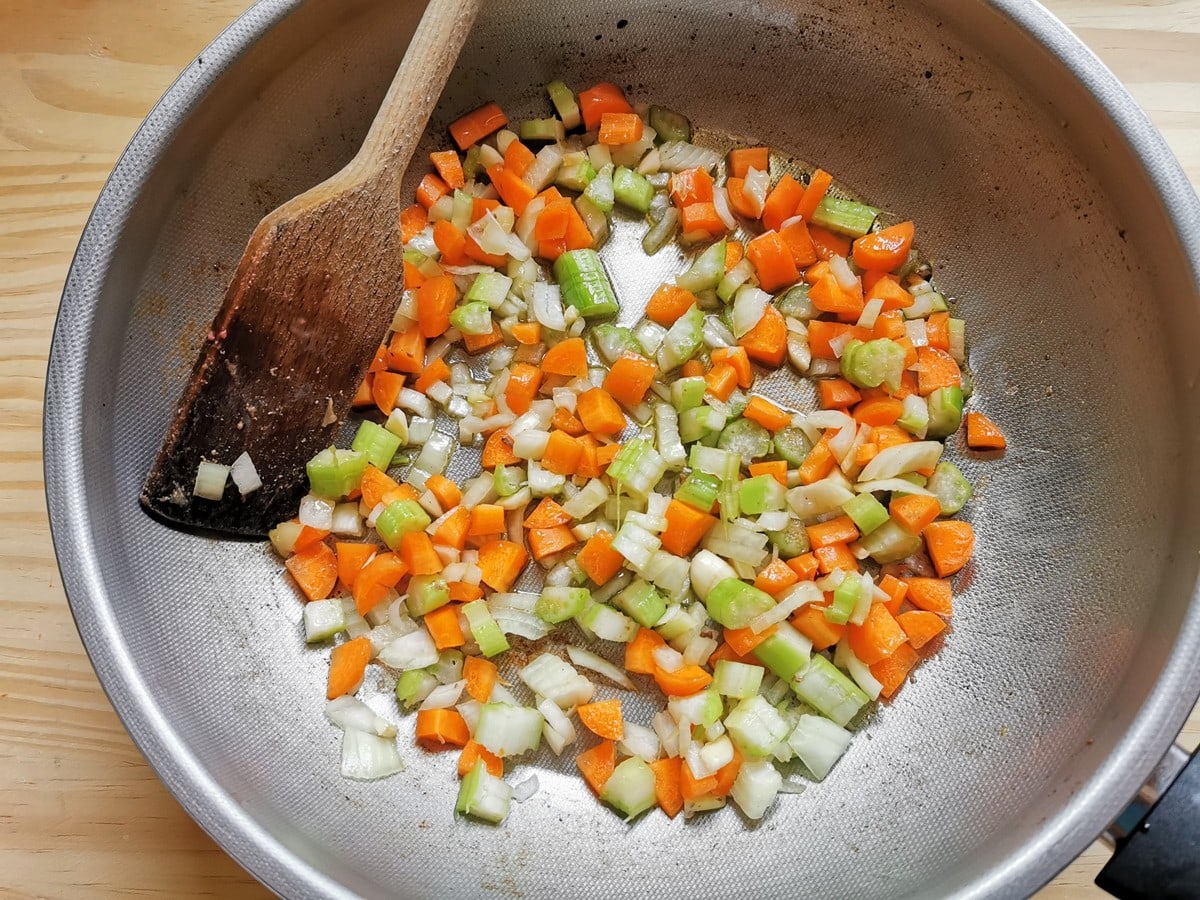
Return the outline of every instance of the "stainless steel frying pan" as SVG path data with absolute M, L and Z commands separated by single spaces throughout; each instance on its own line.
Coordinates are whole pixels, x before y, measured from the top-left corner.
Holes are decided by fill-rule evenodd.
M 874 713 L 832 778 L 780 803 L 760 826 L 750 828 L 732 809 L 688 823 L 652 815 L 630 826 L 598 807 L 564 762 L 534 760 L 543 789 L 496 829 L 453 819 L 454 779 L 444 760 L 409 752 L 407 772 L 377 785 L 347 783 L 337 775 L 338 735 L 322 719 L 323 654 L 301 647 L 298 600 L 261 547 L 182 535 L 152 522 L 137 508 L 137 494 L 207 324 L 254 223 L 270 208 L 339 168 L 357 147 L 419 16 L 420 4 L 379 0 L 262 0 L 186 70 L 136 136 L 101 196 L 70 273 L 55 334 L 46 399 L 46 476 L 57 553 L 79 628 L 105 687 L 139 746 L 193 816 L 258 877 L 285 896 L 787 896 L 1016 895 L 1031 892 L 1080 851 L 1121 809 L 1171 742 L 1198 693 L 1200 493 L 1195 457 L 1200 419 L 1200 204 L 1162 142 L 1109 72 L 1037 4 L 1015 0 L 664 2 L 625 0 L 491 4 L 479 22 L 426 137 L 432 148 L 453 116 L 492 96 L 518 117 L 545 109 L 540 86 L 558 75 L 578 85 L 610 77 L 640 97 L 686 111 L 711 137 L 758 140 L 834 170 L 850 188 L 916 220 L 939 281 L 967 318 L 978 400 L 1007 428 L 1011 448 L 1000 462 L 964 462 L 979 494 L 968 510 L 981 540 L 976 564 L 966 573 L 950 640 L 893 702 Z M 639 303 L 677 262 L 658 260 L 619 277 L 622 296 Z

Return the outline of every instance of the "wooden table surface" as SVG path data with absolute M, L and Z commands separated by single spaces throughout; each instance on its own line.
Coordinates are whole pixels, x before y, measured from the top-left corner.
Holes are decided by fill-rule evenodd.
M 77 239 L 104 180 L 135 128 L 176 74 L 224 27 L 250 4 L 248 0 L 0 0 L 0 388 L 0 683 L 0 895 L 82 897 L 156 892 L 172 896 L 264 897 L 270 895 L 211 841 L 164 788 L 127 736 L 95 678 L 73 625 L 54 560 L 45 512 L 40 451 L 44 369 L 58 299 Z M 1042 0 L 1091 46 L 1128 86 L 1162 130 L 1195 184 L 1200 184 L 1200 0 Z M 1060 900 L 1101 895 L 1091 882 L 1107 854 L 1097 843 L 1039 895 Z M 1191 748 L 1200 739 L 1200 710 L 1191 717 L 1182 741 Z

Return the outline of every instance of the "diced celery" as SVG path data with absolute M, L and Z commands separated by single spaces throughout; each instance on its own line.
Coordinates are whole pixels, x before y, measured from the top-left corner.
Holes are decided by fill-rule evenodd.
M 771 761 L 747 761 L 740 768 L 730 792 L 730 796 L 746 816 L 754 821 L 760 819 L 774 802 L 782 786 L 783 780 L 780 773 Z
M 672 402 L 678 412 L 682 413 L 690 409 L 697 408 L 703 403 L 704 395 L 707 389 L 707 384 L 702 376 L 689 376 L 674 380 L 671 385 L 671 396 Z
M 853 499 L 842 504 L 842 509 L 854 522 L 861 534 L 865 535 L 871 533 L 889 519 L 888 510 L 870 493 L 857 494 Z
M 869 701 L 869 697 L 847 676 L 821 655 L 814 655 L 793 688 L 798 697 L 841 726 L 846 726 Z
M 680 421 L 680 432 L 681 440 L 685 443 L 691 443 L 701 439 L 710 434 L 718 434 L 725 425 L 727 417 L 724 413 L 710 406 L 702 405 L 695 408 L 686 410 L 682 415 Z
M 841 359 L 841 372 L 843 377 L 858 387 L 873 388 L 885 383 L 889 389 L 894 391 L 899 389 L 904 368 L 905 350 L 899 344 L 887 338 L 880 338 L 864 343 L 853 339 L 845 345 Z
M 701 347 L 703 339 L 704 313 L 694 304 L 668 330 L 658 357 L 658 365 L 663 372 L 670 372 L 692 358 Z
M 812 642 L 787 622 L 780 622 L 773 633 L 753 649 L 752 654 L 775 675 L 786 682 L 791 680 L 809 664 L 812 646 Z
M 861 203 L 833 197 L 827 194 L 822 199 L 812 216 L 811 223 L 835 232 L 856 238 L 865 235 L 871 228 L 879 214 L 879 210 Z
M 951 386 L 936 389 L 927 398 L 929 411 L 928 438 L 946 438 L 955 433 L 961 425 L 964 401 L 963 389 L 959 387 Z
M 340 599 L 334 598 L 309 602 L 304 607 L 303 617 L 307 642 L 312 643 L 324 640 L 344 630 L 346 626 L 345 612 Z
M 343 450 L 332 447 L 322 451 L 307 463 L 307 473 L 312 493 L 320 497 L 334 500 L 343 498 L 359 487 L 369 459 L 366 454 L 350 450 Z M 388 464 L 392 460 L 389 455 Z
M 638 631 L 638 624 L 615 608 L 599 603 L 591 603 L 578 616 L 579 623 L 602 640 L 624 643 L 632 641 Z
M 776 298 L 775 303 L 777 309 L 785 317 L 806 321 L 817 317 L 819 313 L 809 299 L 810 286 L 802 281 L 801 283 L 790 288 Z
M 821 715 L 802 714 L 798 719 L 788 740 L 788 744 L 817 780 L 823 780 L 848 747 L 852 738 L 852 733 Z
M 613 598 L 612 603 L 645 628 L 652 627 L 666 613 L 666 602 L 654 586 L 639 578 L 634 581 Z
M 601 793 L 601 799 L 625 815 L 627 821 L 650 809 L 656 804 L 655 781 L 654 772 L 645 761 L 638 757 L 632 755 L 617 766 L 607 780 Z
M 424 509 L 415 501 L 410 499 L 400 499 L 389 504 L 376 520 L 376 529 L 390 549 L 396 550 L 403 535 L 412 532 L 422 531 L 431 524 L 431 519 Z
M 649 109 L 649 125 L 656 133 L 656 140 L 660 142 L 677 141 L 690 142 L 692 134 L 691 122 L 683 115 L 661 106 L 651 105 Z
M 410 579 L 406 604 L 410 614 L 416 616 L 422 616 L 448 603 L 450 599 L 448 583 L 441 575 L 413 575 Z
M 775 600 L 768 594 L 737 578 L 728 578 L 714 585 L 706 600 L 706 606 L 712 619 L 726 628 L 742 628 L 748 626 L 752 619 L 775 606 Z
M 677 489 L 674 495 L 677 500 L 704 512 L 709 512 L 715 502 L 720 484 L 720 480 L 713 475 L 700 472 L 691 472 Z
M 644 496 L 650 492 L 666 472 L 666 463 L 650 443 L 640 438 L 634 438 L 624 444 L 606 471 L 607 475 L 611 477 L 635 495 Z
M 757 695 L 765 670 L 761 667 L 721 658 L 716 664 L 713 674 L 713 686 L 721 695 L 738 699 L 743 699 Z
M 776 531 L 767 532 L 768 538 L 774 547 L 776 547 L 781 557 L 790 558 L 806 553 L 810 548 L 807 532 L 803 523 L 799 519 L 790 518 L 786 528 Z
M 641 347 L 635 336 L 628 328 L 607 323 L 601 323 L 591 327 L 592 338 L 602 359 L 610 365 L 626 351 L 641 353 Z
M 947 461 L 939 462 L 926 486 L 938 499 L 942 515 L 949 516 L 957 514 L 972 497 L 972 487 L 960 470 L 954 463 Z
M 555 183 L 570 190 L 583 192 L 595 177 L 596 172 L 585 152 L 579 151 L 565 155 L 557 175 Z
M 948 307 L 944 296 L 939 292 L 931 290 L 915 296 L 913 304 L 903 310 L 904 317 L 909 320 L 928 317 L 932 313 L 947 311 Z
M 596 252 L 590 249 L 569 250 L 559 256 L 554 265 L 555 278 L 559 283 L 564 301 L 578 310 L 583 317 L 588 318 L 612 315 L 619 311 L 619 304 Z
M 788 426 L 775 433 L 773 441 L 776 454 L 791 466 L 800 466 L 811 450 L 812 446 L 806 435 L 799 427 Z
M 777 746 L 788 737 L 789 729 L 787 723 L 775 708 L 760 696 L 755 695 L 741 700 L 723 721 L 732 741 L 743 756 L 749 759 L 762 759 L 772 756 Z
M 706 249 L 695 258 L 688 269 L 676 278 L 676 283 L 681 287 L 694 293 L 717 288 L 725 272 L 725 265 L 727 241 L 722 239 Z
M 825 609 L 824 614 L 827 620 L 836 624 L 847 624 L 859 600 L 862 584 L 857 574 L 847 574 L 834 590 L 832 603 Z
M 497 465 L 493 475 L 493 485 L 496 492 L 501 498 L 511 496 L 517 493 L 525 483 L 525 472 L 518 466 Z
M 540 743 L 544 718 L 537 709 L 507 703 L 484 703 L 481 708 L 473 739 L 501 758 L 519 755 L 528 751 L 536 750 Z
M 455 807 L 458 813 L 472 816 L 494 824 L 501 822 L 509 814 L 513 789 L 501 779 L 489 773 L 483 760 L 479 759 L 472 770 L 462 779 Z
M 496 309 L 505 301 L 513 284 L 513 279 L 501 273 L 492 271 L 478 274 L 464 297 L 464 303 L 479 302 L 485 303 L 490 309 Z
M 606 213 L 611 211 L 615 202 L 615 198 L 613 177 L 614 167 L 610 163 L 599 168 L 584 189 L 583 196 L 598 209 Z
M 429 672 L 424 669 L 411 669 L 403 672 L 398 678 L 395 689 L 397 701 L 406 708 L 410 709 L 422 703 L 438 685 L 437 679 Z
M 468 181 L 474 180 L 483 168 L 481 161 L 481 148 L 479 144 L 473 144 L 466 153 L 463 162 L 464 178 Z
M 896 422 L 898 426 L 908 431 L 920 440 L 926 439 L 929 421 L 929 408 L 926 399 L 914 393 L 905 397 L 903 401 L 903 412 Z
M 547 85 L 547 92 L 556 111 L 566 129 L 573 129 L 581 125 L 581 117 L 575 96 L 569 87 L 560 80 L 554 80 Z
M 758 515 L 764 512 L 784 510 L 786 502 L 786 488 L 771 475 L 760 475 L 742 481 L 740 487 L 740 508 L 743 514 Z
M 691 448 L 689 459 L 689 466 L 694 470 L 712 475 L 724 481 L 736 479 L 739 475 L 741 459 L 740 455 L 736 452 L 718 448 L 713 448 L 696 445 Z
M 720 694 L 711 686 L 701 691 L 684 697 L 673 696 L 668 699 L 668 711 L 676 723 L 684 718 L 693 725 L 697 725 L 708 728 L 718 721 L 724 709 Z
M 744 258 L 723 275 L 716 289 L 718 297 L 727 304 L 731 301 L 739 288 L 748 283 L 755 273 L 753 264 L 748 258 Z
M 483 654 L 489 658 L 509 649 L 509 643 L 491 614 L 486 602 L 481 599 L 465 604 L 461 609 L 467 620 L 472 636 Z
M 519 128 L 519 136 L 522 141 L 536 141 L 553 142 L 562 141 L 565 136 L 564 123 L 558 119 L 553 117 L 533 119 L 522 121 Z
M 719 448 L 737 453 L 742 460 L 751 461 L 768 455 L 772 448 L 772 436 L 762 425 L 747 419 L 737 419 L 724 427 L 717 444 Z
M 382 426 L 370 420 L 362 420 L 351 446 L 351 450 L 363 453 L 371 464 L 382 470 L 387 470 L 400 446 L 400 438 Z
M 576 588 L 560 586 L 546 586 L 535 604 L 534 612 L 539 618 L 550 624 L 558 624 L 579 615 L 588 605 L 591 599 L 590 591 L 585 588 Z
M 671 206 L 663 210 L 661 217 L 654 221 L 643 237 L 642 242 L 643 251 L 648 255 L 654 255 L 674 237 L 680 221 L 680 216 L 678 211 L 675 207 Z
M 616 202 L 634 211 L 643 214 L 649 210 L 654 193 L 654 188 L 646 178 L 630 168 L 623 166 L 617 166 L 612 178 L 614 197 Z
M 475 336 L 492 334 L 493 326 L 491 309 L 485 302 L 474 301 L 462 304 L 454 309 L 450 315 L 450 323 L 463 334 Z

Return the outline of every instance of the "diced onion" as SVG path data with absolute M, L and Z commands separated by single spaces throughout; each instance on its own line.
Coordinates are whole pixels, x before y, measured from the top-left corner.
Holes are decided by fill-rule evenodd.
M 918 441 L 893 446 L 880 451 L 864 468 L 860 474 L 860 479 L 865 482 L 893 477 L 922 469 L 930 469 L 937 465 L 943 450 L 943 443 L 936 441 Z
M 581 648 L 572 645 L 567 647 L 567 653 L 573 663 L 601 674 L 615 683 L 629 690 L 637 690 L 634 684 L 623 671 L 612 663 L 596 654 Z
M 202 498 L 212 500 L 220 500 L 224 493 L 225 486 L 230 474 L 230 467 L 202 460 L 199 464 L 193 489 L 193 495 Z
M 263 484 L 249 453 L 245 451 L 239 455 L 230 468 L 230 475 L 240 494 L 244 497 L 261 488 Z

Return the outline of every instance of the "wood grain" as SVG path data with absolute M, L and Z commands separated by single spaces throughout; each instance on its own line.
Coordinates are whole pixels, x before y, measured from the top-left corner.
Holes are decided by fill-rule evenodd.
M 158 893 L 178 897 L 255 898 L 269 896 L 189 819 L 134 748 L 96 681 L 69 615 L 50 543 L 41 482 L 41 407 L 48 342 L 62 283 L 81 229 L 108 172 L 141 119 L 183 66 L 248 4 L 247 0 L 198 0 L 190 3 L 134 0 L 5 0 L 0 5 L 0 429 L 0 613 L 6 626 L 0 634 L 0 894 L 28 897 L 100 897 Z M 1043 0 L 1085 40 L 1129 87 L 1162 130 L 1195 184 L 1200 177 L 1200 0 Z M 1041 898 L 1072 900 L 1102 896 L 1090 883 L 1107 854 L 1095 845 L 1042 892 Z M 1193 714 L 1182 740 L 1190 748 L 1200 740 L 1200 715 Z

